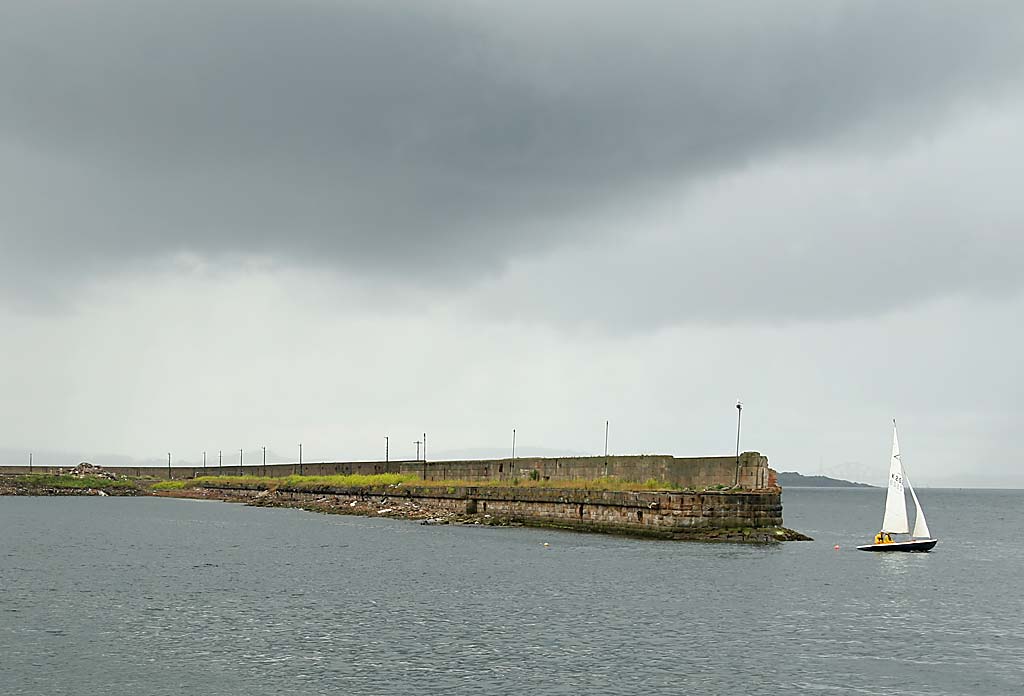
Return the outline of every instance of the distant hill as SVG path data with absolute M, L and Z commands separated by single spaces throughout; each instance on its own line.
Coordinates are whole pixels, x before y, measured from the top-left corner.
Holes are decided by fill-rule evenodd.
M 778 482 L 783 488 L 790 487 L 838 487 L 861 488 L 876 488 L 868 484 L 847 481 L 819 475 L 805 476 L 796 472 L 780 472 L 778 475 Z

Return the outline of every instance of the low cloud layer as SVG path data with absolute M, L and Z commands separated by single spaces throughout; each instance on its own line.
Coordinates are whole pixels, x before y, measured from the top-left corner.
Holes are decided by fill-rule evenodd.
M 900 419 L 908 464 L 920 484 L 1024 485 L 1014 453 L 1021 416 L 1018 317 L 1024 309 L 1024 209 L 1019 192 L 1024 167 L 1024 4 L 1013 2 L 876 1 L 623 3 L 367 0 L 8 0 L 0 4 L 0 319 L 6 352 L 0 364 L 0 458 L 23 464 L 30 452 L 70 457 L 201 462 L 203 452 L 271 452 L 314 459 L 378 458 L 388 436 L 393 456 L 414 456 L 414 441 L 429 431 L 432 451 L 504 450 L 515 427 L 520 447 L 598 453 L 611 420 L 611 451 L 725 455 L 735 447 L 735 398 L 743 398 L 743 447 L 765 451 L 776 468 L 878 481 L 887 470 L 890 418 Z
M 692 190 L 715 178 L 857 141 L 866 150 L 898 149 L 947 125 L 966 109 L 1015 95 L 1024 61 L 1024 10 L 1016 3 L 785 3 L 737 5 L 645 2 L 622 8 L 528 2 L 498 10 L 488 3 L 390 3 L 303 1 L 11 2 L 0 8 L 0 178 L 7 204 L 0 211 L 1 268 L 10 294 L 22 296 L 182 254 L 219 262 L 242 256 L 357 275 L 401 275 L 412 287 L 486 285 L 497 272 L 519 272 L 548 254 L 603 242 L 612 247 L 653 235 L 647 220 L 622 219 L 633 208 L 679 199 L 681 224 L 670 230 L 666 254 L 694 250 L 698 264 L 708 268 L 754 252 L 765 269 L 802 253 L 805 268 L 822 269 L 850 246 L 801 231 L 762 226 L 737 214 L 725 232 L 695 218 L 685 205 Z M 975 239 L 936 215 L 922 214 L 934 246 L 960 257 L 988 253 L 985 236 Z M 807 204 L 826 228 L 836 192 L 822 192 Z M 711 280 L 721 294 L 745 280 Z M 45 283 L 25 283 L 26 272 L 45 276 Z M 834 234 L 849 241 L 857 228 Z

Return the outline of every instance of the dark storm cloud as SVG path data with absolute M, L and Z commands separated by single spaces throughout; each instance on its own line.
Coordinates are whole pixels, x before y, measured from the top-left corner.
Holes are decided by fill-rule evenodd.
M 355 270 L 428 268 L 440 275 L 478 275 L 509 257 L 568 241 L 558 221 L 784 152 L 819 146 L 852 131 L 883 141 L 934 125 L 953 105 L 998 91 L 1021 76 L 1024 11 L 1018 3 L 861 2 L 689 3 L 647 2 L 624 5 L 520 3 L 504 8 L 478 3 L 175 0 L 171 2 L 6 1 L 0 9 L 0 180 L 7 202 L 0 213 L 7 276 L 24 267 L 105 271 L 123 261 L 171 253 L 253 254 Z

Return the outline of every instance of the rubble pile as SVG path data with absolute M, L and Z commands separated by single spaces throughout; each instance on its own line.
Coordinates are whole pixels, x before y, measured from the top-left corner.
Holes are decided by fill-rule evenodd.
M 69 476 L 80 479 L 89 478 L 99 478 L 111 480 L 119 480 L 118 476 L 105 470 L 100 466 L 85 462 L 81 462 L 75 467 L 67 471 L 60 469 L 58 474 Z

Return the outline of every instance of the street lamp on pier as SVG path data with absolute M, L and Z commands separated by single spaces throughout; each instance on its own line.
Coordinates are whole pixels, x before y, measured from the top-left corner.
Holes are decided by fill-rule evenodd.
M 734 485 L 739 485 L 740 461 L 740 431 L 741 425 L 742 403 L 739 399 L 736 403 L 737 413 L 737 425 L 736 448 L 736 468 Z
M 742 403 L 738 399 L 736 403 L 737 413 L 737 427 L 736 450 L 736 464 L 739 465 L 740 443 L 740 429 L 741 425 Z

